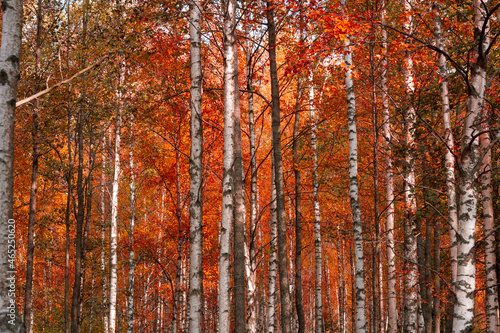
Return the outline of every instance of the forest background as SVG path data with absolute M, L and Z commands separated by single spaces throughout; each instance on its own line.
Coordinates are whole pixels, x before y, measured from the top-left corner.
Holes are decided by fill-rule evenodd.
M 498 47 L 500 4 L 493 1 L 283 1 L 177 1 L 25 0 L 14 133 L 14 168 L 1 169 L 2 174 L 13 173 L 13 195 L 9 205 L 17 234 L 17 303 L 27 332 L 258 332 L 498 332 L 499 316 L 497 278 L 500 250 L 499 208 Z M 12 12 L 21 13 L 21 0 L 4 1 L 3 32 L 7 30 Z M 1 87 L 9 86 L 0 74 Z M 2 51 L 8 39 L 2 34 Z

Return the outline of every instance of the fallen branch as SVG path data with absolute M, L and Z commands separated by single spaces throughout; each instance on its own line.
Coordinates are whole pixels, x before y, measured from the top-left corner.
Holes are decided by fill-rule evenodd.
M 33 95 L 28 97 L 21 100 L 16 103 L 16 107 L 18 107 L 29 102 L 46 94 L 58 87 L 68 83 L 77 77 L 90 70 L 98 66 L 107 56 L 104 56 L 99 59 L 94 63 L 78 72 L 69 78 L 58 83 Z

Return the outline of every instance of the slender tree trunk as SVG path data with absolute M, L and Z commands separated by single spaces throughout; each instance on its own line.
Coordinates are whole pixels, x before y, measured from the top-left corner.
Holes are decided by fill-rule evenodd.
M 257 222 L 257 171 L 256 148 L 254 109 L 254 105 L 252 87 L 253 70 L 252 51 L 253 49 L 251 40 L 248 38 L 246 44 L 246 65 L 247 75 L 246 80 L 248 95 L 248 116 L 249 128 L 250 162 L 251 181 L 250 188 L 250 218 L 249 225 L 248 248 L 247 283 L 247 328 L 249 332 L 256 332 L 258 329 L 257 317 L 258 319 L 257 284 L 256 242 Z
M 441 224 L 437 218 L 434 228 L 434 267 L 434 291 L 433 312 L 432 316 L 434 319 L 433 329 L 434 329 L 433 333 L 441 333 L 441 304 L 439 296 L 441 291 L 441 278 L 438 273 L 441 268 L 441 253 L 440 232 Z
M 372 261 L 372 287 L 373 311 L 372 318 L 373 326 L 373 333 L 381 332 L 383 327 L 381 317 L 383 306 L 383 299 L 382 294 L 378 295 L 380 281 L 378 279 L 380 252 L 380 222 L 379 199 L 379 175 L 378 164 L 379 142 L 379 134 L 378 117 L 377 100 L 375 76 L 374 49 L 374 42 L 372 41 L 369 48 L 370 56 L 370 61 L 372 84 L 372 123 L 374 139 L 373 144 L 373 187 L 374 191 L 373 195 L 374 205 L 374 212 L 375 242 L 373 246 Z M 372 37 L 374 37 L 375 33 L 373 26 L 371 30 Z
M 276 284 L 278 273 L 278 264 L 277 241 L 278 226 L 277 225 L 277 217 L 276 188 L 274 179 L 275 175 L 274 169 L 275 167 L 273 162 L 272 170 L 271 197 L 270 222 L 270 246 L 268 282 L 268 298 L 267 321 L 267 328 L 266 333 L 278 333 L 277 308 L 277 291 Z
M 246 328 L 245 289 L 245 220 L 246 214 L 244 194 L 245 190 L 243 177 L 244 173 L 243 166 L 241 136 L 238 70 L 238 53 L 236 35 L 236 0 L 226 0 L 223 7 L 224 11 L 224 99 L 225 111 L 224 116 L 225 120 L 224 133 L 224 172 L 232 175 L 233 184 L 225 182 L 224 197 L 229 194 L 233 194 L 233 212 L 227 212 L 226 225 L 232 223 L 234 217 L 234 295 L 235 307 L 234 319 L 236 332 L 245 332 Z M 230 284 L 230 273 L 228 280 Z
M 109 333 L 115 333 L 116 327 L 117 287 L 118 280 L 117 279 L 118 268 L 117 239 L 118 234 L 117 229 L 118 225 L 117 221 L 118 217 L 118 205 L 119 181 L 121 173 L 120 166 L 120 152 L 121 130 L 122 123 L 121 106 L 119 106 L 117 112 L 116 119 L 114 157 L 114 172 L 112 184 L 111 201 L 111 212 L 110 235 L 110 261 L 109 306 Z M 120 83 L 122 83 L 122 78 L 120 78 Z
M 102 144 L 103 155 L 102 160 L 101 187 L 101 232 L 101 270 L 103 282 L 102 292 L 103 298 L 103 313 L 102 317 L 103 321 L 103 327 L 104 333 L 108 333 L 109 328 L 108 317 L 108 281 L 106 271 L 106 227 L 107 223 L 106 214 L 106 201 L 105 199 L 107 190 L 109 190 L 106 178 L 106 163 L 107 157 L 106 150 L 107 132 L 105 132 Z
M 481 194 L 482 200 L 485 240 L 485 259 L 486 281 L 486 309 L 487 333 L 494 333 L 499 331 L 498 312 L 499 309 L 498 302 L 496 266 L 496 257 L 495 248 L 496 243 L 492 191 L 491 180 L 492 168 L 490 138 L 487 113 L 485 109 L 484 113 L 481 139 L 481 150 L 485 153 L 482 161 L 481 172 L 481 182 L 482 192 Z
M 67 118 L 67 136 L 68 162 L 67 185 L 68 185 L 67 192 L 65 216 L 65 278 L 64 305 L 65 333 L 69 333 L 71 328 L 70 311 L 70 279 L 69 275 L 70 255 L 70 214 L 72 191 L 72 185 L 73 165 L 71 141 L 71 124 L 72 114 L 70 102 L 70 91 L 68 88 L 67 105 L 67 109 L 68 113 Z M 70 34 L 70 28 L 69 24 L 70 18 L 70 0 L 67 0 L 66 6 L 68 22 L 67 33 L 67 50 L 66 67 L 69 71 L 69 56 Z
M 456 201 L 455 180 L 455 160 L 453 152 L 454 142 L 453 132 L 451 126 L 451 120 L 448 84 L 448 76 L 446 64 L 446 59 L 444 55 L 439 52 L 438 57 L 439 74 L 441 79 L 441 104 L 443 119 L 444 133 L 444 137 L 446 145 L 445 158 L 446 181 L 447 191 L 448 217 L 450 244 L 451 275 L 452 287 L 456 281 L 457 271 L 457 248 L 456 231 L 458 227 L 458 221 Z M 436 46 L 441 50 L 446 51 L 442 34 L 440 17 L 439 12 L 439 4 L 433 3 L 433 9 L 437 11 L 435 18 L 434 24 L 436 40 Z
M 272 142 L 274 162 L 274 168 L 276 189 L 277 209 L 278 239 L 278 255 L 279 277 L 281 308 L 281 333 L 290 333 L 291 325 L 291 305 L 289 289 L 288 268 L 287 237 L 284 190 L 283 171 L 281 145 L 280 118 L 280 101 L 278 75 L 276 59 L 276 33 L 274 19 L 273 1 L 267 1 L 267 20 L 269 39 L 269 46 L 270 68 L 272 99 Z
M 415 217 L 417 206 L 415 194 L 414 148 L 416 113 L 411 100 L 415 90 L 414 86 L 413 65 L 413 61 L 408 51 L 406 51 L 404 60 L 405 64 L 404 73 L 404 80 L 406 92 L 410 99 L 404 115 L 406 152 L 404 174 L 404 201 L 405 205 L 404 242 L 404 254 L 406 271 L 405 278 L 405 314 L 404 318 L 403 331 L 409 333 L 414 333 L 418 332 L 418 301 L 419 297 L 418 292 L 417 241 L 417 227 L 415 221 Z M 407 34 L 411 34 L 413 29 L 411 0 L 403 0 L 406 18 L 404 22 L 404 30 Z M 406 38 L 407 44 L 411 43 L 410 39 Z
M 83 232 L 85 213 L 85 195 L 83 175 L 84 148 L 83 127 L 85 119 L 85 111 L 81 105 L 78 112 L 78 131 L 77 136 L 78 144 L 78 171 L 76 188 L 77 194 L 77 203 L 76 225 L 75 254 L 74 282 L 72 299 L 71 316 L 71 333 L 78 333 L 79 325 L 81 318 L 80 308 L 81 292 L 82 287 L 81 283 L 82 279 L 83 239 Z
M 201 1 L 197 0 L 190 0 L 190 18 L 189 22 L 190 40 L 191 77 L 190 98 L 191 122 L 190 128 L 191 142 L 190 164 L 189 168 L 190 180 L 190 247 L 189 252 L 190 256 L 189 269 L 189 299 L 188 303 L 189 313 L 189 331 L 192 333 L 201 333 L 203 330 L 203 272 L 202 259 L 203 237 L 202 224 L 203 220 L 202 209 L 203 204 L 202 185 L 202 176 L 203 168 L 202 164 L 203 142 L 202 115 L 202 85 L 201 40 Z
M 323 328 L 322 297 L 322 252 L 321 229 L 319 194 L 318 164 L 317 141 L 317 119 L 314 98 L 314 93 L 313 76 L 310 72 L 309 83 L 309 97 L 308 101 L 311 121 L 311 138 L 312 158 L 313 162 L 312 173 L 313 203 L 314 209 L 314 233 L 315 255 L 315 333 L 321 333 Z
M 298 323 L 298 333 L 305 333 L 305 318 L 303 302 L 302 275 L 302 222 L 301 199 L 301 175 L 298 156 L 299 152 L 299 147 L 300 117 L 301 108 L 302 84 L 300 76 L 297 83 L 297 97 L 295 109 L 295 116 L 293 132 L 293 165 L 295 180 L 295 245 L 295 301 Z
M 352 77 L 352 69 L 353 65 L 350 41 L 346 38 L 344 49 L 345 75 L 345 83 L 347 102 L 348 128 L 349 136 L 349 192 L 352 216 L 354 237 L 355 275 L 356 303 L 356 333 L 363 333 L 367 331 L 366 302 L 364 274 L 365 276 L 364 265 L 363 232 L 362 228 L 361 209 L 359 199 L 358 174 L 357 139 L 356 112 L 354 85 Z M 347 7 L 346 0 L 343 0 L 343 7 Z
M 177 238 L 177 251 L 176 272 L 173 302 L 173 310 L 172 329 L 173 333 L 177 333 L 179 328 L 179 309 L 181 308 L 180 304 L 182 303 L 181 285 L 182 267 L 182 255 L 184 239 L 182 228 L 182 204 L 181 200 L 180 157 L 179 149 L 175 149 L 176 163 L 176 211 L 178 235 Z M 179 128 L 175 138 L 175 145 L 179 148 L 180 132 L 180 128 Z
M 23 0 L 7 0 L 2 3 L 3 14 L 2 19 L 2 35 L 0 51 L 0 122 L 3 126 L 0 126 L 0 154 L 0 231 L 3 239 L 0 244 L 0 322 L 5 324 L 4 328 L 5 332 L 24 332 L 25 329 L 21 319 L 17 314 L 17 306 L 9 301 L 14 300 L 9 294 L 16 292 L 8 287 L 11 283 L 15 266 L 13 258 L 8 255 L 13 253 L 12 246 L 15 241 L 15 222 L 13 218 L 13 176 L 14 168 L 13 164 L 14 158 L 14 114 L 19 76 L 19 66 L 22 30 Z M 14 242 L 9 238 L 10 234 L 14 236 Z M 14 305 L 14 313 L 9 312 Z
M 130 209 L 129 232 L 129 259 L 128 257 L 129 265 L 127 307 L 127 333 L 134 333 L 134 310 L 135 273 L 136 263 L 134 246 L 135 248 L 134 235 L 136 208 L 136 189 L 135 176 L 134 153 L 134 145 L 133 122 L 132 123 L 131 128 L 130 150 L 129 154 L 130 156 L 129 164 L 130 170 Z
M 457 280 L 455 285 L 457 298 L 454 307 L 453 333 L 459 333 L 472 332 L 474 325 L 475 290 L 476 275 L 475 248 L 478 190 L 476 182 L 478 175 L 478 169 L 481 162 L 478 136 L 476 127 L 481 121 L 485 92 L 486 81 L 487 57 L 484 52 L 487 48 L 489 43 L 489 28 L 485 22 L 486 16 L 489 9 L 489 1 L 474 0 L 474 46 L 471 58 L 470 70 L 471 70 L 468 86 L 469 94 L 467 100 L 467 106 L 461 143 L 461 158 L 460 167 L 461 175 L 459 185 L 460 190 L 459 203 L 457 240 L 458 244 L 458 255 Z M 486 25 L 486 31 L 482 31 Z
M 388 301 L 387 319 L 388 324 L 387 333 L 397 333 L 397 308 L 396 285 L 396 272 L 394 242 L 394 177 L 392 163 L 392 135 L 390 119 L 389 102 L 389 95 L 387 81 L 387 68 L 388 64 L 387 59 L 388 53 L 387 36 L 387 32 L 384 26 L 385 22 L 385 3 L 381 14 L 382 28 L 382 42 L 384 55 L 383 56 L 381 65 L 382 69 L 381 77 L 382 95 L 383 119 L 383 129 L 385 141 L 385 153 L 386 197 L 387 212 L 386 215 L 387 261 L 388 270 L 387 285 Z
M 28 227 L 28 233 L 26 261 L 26 278 L 25 293 L 24 316 L 24 323 L 27 333 L 33 333 L 32 322 L 32 310 L 33 302 L 32 298 L 33 292 L 33 267 L 35 244 L 35 229 L 36 219 L 37 199 L 39 163 L 39 110 L 39 100 L 36 99 L 33 111 L 32 122 L 33 126 L 32 133 L 32 137 L 33 141 L 32 146 L 32 171 L 29 208 Z M 40 63 L 41 59 L 41 41 L 42 7 L 42 1 L 38 0 L 37 9 L 37 27 L 36 38 L 35 61 L 35 67 L 37 83 L 35 93 L 40 91 L 41 69 Z

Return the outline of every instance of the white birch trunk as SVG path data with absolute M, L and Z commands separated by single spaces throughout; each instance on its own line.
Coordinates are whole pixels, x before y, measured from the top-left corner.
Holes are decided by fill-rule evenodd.
M 458 222 L 455 185 L 455 160 L 453 152 L 454 142 L 453 132 L 451 126 L 451 119 L 449 98 L 448 79 L 446 64 L 446 59 L 444 55 L 439 52 L 438 57 L 439 74 L 441 78 L 441 102 L 443 118 L 444 134 L 444 139 L 446 144 L 445 159 L 446 184 L 447 190 L 448 217 L 450 244 L 451 278 L 453 288 L 456 279 L 457 273 L 457 248 L 456 231 L 458 227 Z M 436 40 L 436 48 L 446 51 L 442 34 L 441 23 L 439 12 L 437 12 L 435 18 L 434 24 Z M 439 10 L 437 3 L 434 3 L 435 10 Z
M 274 177 L 274 164 L 273 162 L 272 173 L 272 184 L 270 218 L 270 249 L 268 281 L 268 298 L 267 321 L 267 328 L 266 333 L 274 333 L 278 332 L 277 313 L 277 288 L 276 288 L 278 264 L 277 249 L 277 215 L 276 192 Z
M 415 221 L 415 217 L 417 205 L 415 194 L 415 182 L 414 159 L 414 139 L 416 115 L 411 99 L 414 93 L 413 61 L 408 51 L 405 53 L 404 66 L 404 81 L 406 92 L 410 99 L 404 116 L 406 153 L 405 159 L 404 184 L 405 219 L 404 230 L 404 254 L 406 266 L 405 283 L 405 302 L 404 331 L 410 333 L 416 333 L 420 324 L 418 312 L 419 307 L 417 253 L 417 230 Z M 406 33 L 411 34 L 413 25 L 412 20 L 412 6 L 409 0 L 404 0 L 404 7 L 406 18 L 403 25 Z M 407 43 L 411 42 L 407 37 Z
M 310 72 L 309 82 L 310 86 L 309 91 L 309 107 L 311 122 L 311 143 L 313 164 L 312 171 L 313 206 L 314 208 L 314 234 L 315 256 L 315 328 L 315 333 L 321 333 L 323 326 L 322 301 L 322 251 L 321 228 L 319 194 L 318 165 L 317 140 L 317 120 L 314 99 L 313 75 Z
M 0 248 L 0 329 L 4 332 L 24 332 L 24 326 L 21 319 L 17 314 L 17 306 L 9 301 L 14 300 L 15 289 L 9 288 L 15 267 L 14 260 L 8 255 L 11 254 L 12 239 L 9 235 L 15 235 L 15 223 L 13 219 L 13 180 L 14 140 L 14 112 L 15 108 L 19 75 L 19 66 L 22 28 L 23 0 L 7 0 L 2 3 L 3 14 L 2 21 L 2 34 L 0 50 L 0 122 L 3 126 L 0 126 L 0 154 L 0 230 L 2 237 Z
M 274 19 L 274 2 L 266 1 L 267 13 L 266 11 L 269 41 L 268 49 L 270 61 L 271 92 L 272 96 L 272 141 L 276 190 L 277 215 L 278 231 L 278 255 L 279 277 L 280 299 L 280 325 L 282 333 L 289 333 L 291 329 L 291 319 L 292 313 L 289 289 L 290 284 L 288 274 L 289 269 L 288 260 L 286 219 L 282 156 L 280 121 L 280 94 L 276 54 L 276 29 Z
M 257 317 L 258 319 L 258 307 L 256 291 L 257 276 L 256 257 L 256 234 L 257 212 L 257 171 L 256 148 L 254 110 L 254 106 L 252 88 L 252 79 L 253 75 L 252 64 L 252 43 L 249 37 L 246 43 L 246 59 L 247 79 L 248 109 L 249 135 L 251 184 L 250 189 L 250 219 L 249 224 L 248 247 L 247 280 L 247 328 L 249 332 L 256 332 L 258 329 Z
M 382 95 L 383 117 L 383 130 L 385 139 L 386 189 L 386 195 L 387 213 L 386 217 L 387 259 L 388 272 L 387 283 L 388 302 L 387 323 L 387 333 L 397 333 L 397 308 L 396 285 L 396 269 L 394 245 L 394 176 L 392 163 L 392 136 L 389 105 L 389 94 L 387 82 L 387 68 L 388 64 L 387 59 L 388 48 L 387 43 L 387 32 L 384 26 L 386 12 L 385 5 L 381 14 L 382 28 L 382 36 L 384 56 L 382 60 L 382 71 L 381 75 Z
M 234 219 L 234 326 L 235 332 L 245 332 L 246 328 L 245 287 L 245 218 L 246 220 L 244 176 L 242 153 L 239 96 L 238 63 L 238 54 L 236 34 L 236 0 L 225 0 L 223 8 L 224 12 L 224 97 L 225 121 L 232 118 L 228 125 L 228 130 L 224 132 L 224 171 L 232 174 L 234 184 L 229 184 L 232 189 L 234 211 L 232 215 Z M 231 217 L 226 221 L 231 224 Z M 227 152 L 229 160 L 225 159 Z M 226 140 L 231 142 L 226 145 Z
M 488 44 L 489 29 L 486 29 L 485 34 L 481 33 L 483 28 L 489 1 L 474 0 L 474 47 L 471 58 L 471 72 L 468 84 L 469 94 L 467 100 L 467 106 L 461 143 L 461 174 L 459 186 L 460 190 L 459 203 L 457 240 L 458 244 L 458 255 L 457 280 L 455 285 L 457 298 L 454 308 L 453 333 L 463 333 L 473 331 L 474 325 L 475 289 L 476 275 L 475 248 L 478 192 L 476 183 L 480 161 L 480 156 L 477 124 L 481 121 L 481 115 L 484 101 L 486 80 L 486 58 L 484 54 Z
M 356 333 L 363 333 L 367 331 L 366 307 L 366 301 L 364 275 L 364 260 L 363 237 L 361 214 L 361 209 L 359 199 L 358 174 L 357 139 L 356 114 L 356 109 L 354 87 L 352 76 L 352 71 L 353 65 L 350 41 L 346 38 L 344 49 L 345 75 L 345 85 L 347 101 L 349 149 L 349 191 L 353 225 L 354 237 L 355 276 L 356 302 Z M 347 8 L 347 1 L 343 0 L 343 7 Z
M 487 333 L 495 333 L 499 331 L 498 312 L 498 302 L 496 266 L 496 254 L 495 249 L 496 245 L 493 202 L 491 180 L 492 168 L 489 127 L 487 124 L 487 117 L 483 117 L 483 133 L 480 138 L 481 142 L 481 149 L 485 154 L 482 162 L 481 171 L 482 201 L 485 239 L 485 260 L 486 282 L 486 309 Z
M 114 172 L 112 185 L 111 202 L 111 212 L 110 235 L 110 269 L 109 302 L 109 333 L 115 333 L 116 329 L 116 311 L 117 289 L 117 233 L 118 202 L 120 170 L 120 147 L 121 129 L 122 117 L 120 107 L 117 112 L 116 123 L 114 158 Z
M 222 200 L 222 215 L 220 233 L 219 277 L 219 332 L 229 332 L 231 329 L 231 260 L 232 253 L 231 248 L 231 240 L 233 232 L 234 192 L 234 171 L 235 155 L 234 142 L 233 138 L 235 134 L 234 111 L 235 94 L 237 94 L 236 87 L 232 84 L 232 77 L 238 73 L 232 65 L 237 56 L 234 52 L 232 45 L 228 45 L 226 30 L 231 28 L 225 26 L 227 23 L 225 18 L 224 27 L 224 136 L 223 159 L 223 177 Z M 229 11 L 225 5 L 223 11 Z M 224 16 L 228 15 L 224 12 Z
M 189 319 L 189 331 L 192 333 L 201 333 L 203 330 L 202 315 L 203 311 L 203 276 L 202 255 L 203 241 L 202 222 L 203 220 L 202 209 L 203 198 L 202 193 L 202 177 L 203 167 L 202 163 L 203 143 L 202 116 L 202 78 L 201 55 L 201 12 L 200 7 L 202 3 L 198 0 L 189 0 L 190 12 L 189 28 L 190 34 L 191 84 L 190 92 L 191 126 L 190 130 L 191 140 L 191 150 L 189 171 L 190 175 L 190 247 L 189 251 L 190 255 L 189 270 L 189 299 L 188 303 Z

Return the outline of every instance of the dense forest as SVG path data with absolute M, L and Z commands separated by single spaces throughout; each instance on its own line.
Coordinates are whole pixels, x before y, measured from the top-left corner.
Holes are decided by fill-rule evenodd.
M 488 0 L 273 0 L 261 1 L 239 0 L 3 0 L 0 60 L 0 272 L 0 332 L 189 332 L 440 333 L 499 332 L 500 221 L 500 123 L 497 109 L 500 105 L 500 2 Z

